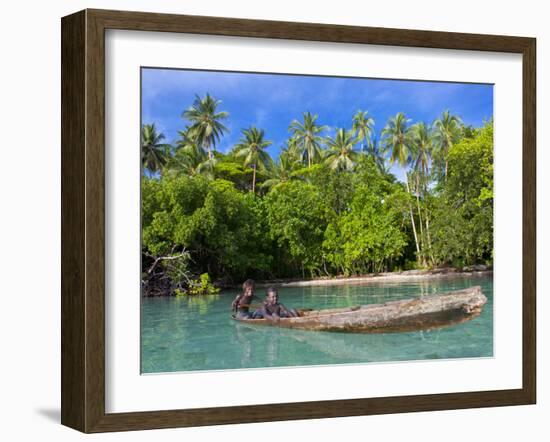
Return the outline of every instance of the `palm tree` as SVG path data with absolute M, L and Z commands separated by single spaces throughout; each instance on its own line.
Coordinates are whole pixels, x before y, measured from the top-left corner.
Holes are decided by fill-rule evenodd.
M 385 150 L 390 153 L 390 162 L 393 164 L 397 163 L 404 168 L 409 165 L 411 157 L 412 141 L 412 132 L 409 127 L 410 119 L 407 119 L 402 112 L 398 112 L 395 117 L 390 118 L 382 131 L 382 142 Z
M 174 154 L 169 160 L 165 168 L 168 175 L 177 175 L 184 174 L 189 176 L 204 175 L 213 178 L 213 167 L 216 161 L 216 158 L 209 159 L 207 153 L 198 143 L 192 132 L 188 129 L 178 132 L 181 138 L 176 141 L 176 149 Z
M 413 140 L 416 147 L 415 152 L 415 157 L 413 160 L 413 168 L 419 171 L 424 177 L 428 177 L 429 166 L 434 144 L 434 135 L 433 128 L 422 122 L 414 125 L 412 129 L 413 131 Z
M 332 170 L 344 170 L 351 171 L 354 167 L 359 155 L 354 149 L 354 145 L 357 143 L 358 139 L 354 137 L 354 130 L 347 131 L 342 128 L 338 129 L 334 138 L 328 137 L 326 143 L 328 149 L 325 152 L 325 162 Z
M 218 143 L 223 133 L 228 131 L 227 127 L 223 125 L 221 121 L 226 119 L 230 115 L 226 112 L 218 112 L 217 109 L 221 101 L 215 99 L 207 93 L 205 97 L 201 99 L 197 94 L 193 105 L 183 112 L 182 116 L 191 122 L 189 129 L 190 133 L 194 135 L 198 143 L 207 151 L 209 160 L 213 159 L 212 151 L 215 147 L 216 143 Z
M 369 157 L 371 157 L 381 173 L 385 174 L 389 174 L 389 169 L 386 167 L 384 154 L 380 144 L 376 138 L 370 140 L 369 138 L 367 148 L 365 153 Z
M 359 142 L 362 142 L 362 151 L 366 150 L 365 149 L 365 141 L 367 145 L 370 143 L 372 134 L 374 130 L 374 119 L 368 115 L 368 112 L 359 110 L 353 117 L 352 122 L 352 129 L 355 133 Z
M 271 145 L 271 141 L 264 140 L 264 130 L 257 129 L 256 127 L 251 127 L 247 129 L 242 130 L 243 136 L 244 135 L 235 147 L 235 155 L 238 157 L 244 157 L 244 167 L 252 165 L 253 171 L 252 192 L 255 193 L 256 173 L 258 167 L 267 168 L 272 161 L 268 153 L 264 149 Z
M 453 144 L 457 141 L 462 131 L 461 126 L 462 123 L 459 117 L 450 114 L 449 109 L 443 112 L 440 118 L 434 122 L 435 132 L 435 138 L 440 158 L 444 160 L 445 165 L 444 170 L 445 182 L 448 174 L 448 153 Z
M 167 176 L 174 176 L 185 175 L 193 177 L 193 176 L 202 175 L 213 179 L 213 168 L 215 159 L 209 160 L 207 155 L 204 151 L 179 149 L 170 159 L 165 168 Z
M 168 159 L 171 147 L 170 144 L 162 143 L 165 138 L 164 134 L 157 132 L 154 122 L 153 124 L 143 124 L 141 132 L 141 154 L 142 164 L 144 168 L 148 169 L 150 173 L 160 172 L 162 168 L 166 163 Z
M 420 206 L 420 195 L 422 191 L 426 195 L 427 180 L 429 175 L 429 168 L 434 142 L 434 135 L 431 127 L 422 122 L 415 124 L 412 128 L 413 133 L 414 151 L 413 164 L 416 192 L 417 207 L 421 234 L 422 243 L 424 243 L 424 231 Z M 429 230 L 429 225 L 428 210 L 426 209 L 425 219 L 426 223 L 426 229 L 428 245 L 429 250 L 431 250 L 431 240 Z M 433 256 L 431 258 L 433 263 Z
M 302 155 L 301 150 L 298 144 L 298 139 L 292 135 L 286 142 L 286 146 L 282 149 L 281 154 L 282 156 L 283 154 L 287 157 L 288 161 L 292 163 L 293 167 L 298 164 L 294 163 L 301 163 Z
M 301 150 L 303 155 L 307 157 L 308 168 L 312 165 L 313 161 L 320 156 L 322 137 L 320 134 L 326 127 L 317 125 L 316 122 L 318 115 L 313 115 L 309 112 L 305 113 L 303 113 L 303 123 L 296 120 L 292 121 L 289 128 L 296 140 L 297 145 Z
M 412 133 L 409 124 L 410 120 L 406 118 L 402 112 L 398 112 L 395 117 L 391 117 L 382 131 L 382 137 L 384 149 L 390 153 L 390 160 L 392 164 L 398 163 L 403 168 L 405 175 L 405 182 L 407 191 L 410 195 L 409 177 L 407 167 L 411 161 L 411 154 L 414 147 Z M 409 208 L 411 223 L 415 240 L 417 255 L 420 258 L 420 250 L 412 206 L 409 202 Z
M 176 149 L 182 149 L 187 151 L 194 150 L 205 150 L 199 145 L 196 134 L 193 132 L 189 126 L 186 126 L 184 130 L 178 130 L 179 139 L 175 141 L 175 145 Z
M 292 152 L 283 149 L 278 159 L 269 170 L 269 178 L 261 184 L 261 187 L 272 188 L 278 185 L 289 181 L 293 179 L 297 179 L 299 178 L 292 173 L 295 171 L 297 162 Z

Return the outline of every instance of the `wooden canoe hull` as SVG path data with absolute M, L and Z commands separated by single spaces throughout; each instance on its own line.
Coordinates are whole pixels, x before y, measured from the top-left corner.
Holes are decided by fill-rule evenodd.
M 387 302 L 383 304 L 375 304 L 336 309 L 308 311 L 301 313 L 301 317 L 293 318 L 282 318 L 276 322 L 264 319 L 234 319 L 249 324 L 319 331 L 367 333 L 382 333 L 424 330 L 443 327 L 468 321 L 478 316 L 488 300 L 479 286 L 469 288 L 440 295 L 431 295 L 418 298 Z

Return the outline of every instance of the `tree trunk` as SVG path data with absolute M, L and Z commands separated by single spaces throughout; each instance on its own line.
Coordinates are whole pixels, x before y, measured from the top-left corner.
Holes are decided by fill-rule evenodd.
M 207 140 L 205 143 L 207 151 L 208 151 L 208 156 L 209 160 L 212 160 L 212 152 L 210 146 L 210 144 Z
M 431 239 L 429 221 L 429 211 L 427 203 L 427 201 L 424 202 L 426 203 L 425 212 L 426 233 L 428 244 L 428 254 L 433 266 L 435 266 L 435 260 L 433 254 L 432 244 Z M 427 181 L 424 181 L 423 192 L 424 196 L 428 194 L 428 188 Z M 424 176 L 428 176 L 428 171 L 427 169 Z
M 422 245 L 422 253 L 420 258 L 421 258 L 422 265 L 425 266 L 426 262 L 424 254 L 424 239 L 423 226 L 420 207 L 419 198 L 419 196 L 420 190 L 418 172 L 416 175 L 416 192 L 417 208 L 419 217 L 420 233 L 420 241 Z
M 429 216 L 427 208 L 426 210 L 426 214 L 425 218 L 426 224 L 426 228 L 428 244 L 429 256 L 432 262 L 432 265 L 435 266 L 435 260 L 433 255 L 431 239 L 429 227 Z
M 417 258 L 420 257 L 420 252 L 417 233 L 414 218 L 413 212 L 412 205 L 409 200 L 409 210 L 411 221 L 411 225 L 412 225 L 415 242 L 417 254 Z M 407 193 L 411 194 L 410 189 L 408 178 L 408 174 L 409 173 L 405 172 L 406 182 L 406 187 Z
M 253 168 L 253 179 L 252 188 L 253 194 L 255 194 L 255 190 L 256 172 L 256 164 L 254 161 Z

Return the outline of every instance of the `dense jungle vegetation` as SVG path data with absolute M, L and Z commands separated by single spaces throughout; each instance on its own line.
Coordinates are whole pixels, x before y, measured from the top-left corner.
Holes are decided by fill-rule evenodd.
M 314 113 L 306 112 L 289 123 L 289 137 L 276 159 L 266 149 L 272 144 L 264 130 L 253 126 L 243 129 L 240 141 L 224 154 L 216 150 L 227 131 L 228 113 L 222 110 L 220 101 L 208 94 L 197 98 L 182 114 L 182 129 L 177 140 L 169 145 L 153 123 L 143 125 L 141 134 L 142 182 L 142 284 L 145 295 L 191 293 L 205 293 L 211 290 L 213 281 L 222 285 L 238 283 L 245 279 L 302 278 L 361 274 L 448 265 L 459 267 L 480 263 L 491 265 L 493 256 L 493 126 L 490 120 L 479 129 L 464 125 L 458 116 L 446 110 L 434 122 L 414 122 L 401 112 L 386 121 L 377 138 L 374 119 L 367 111 L 356 111 L 347 127 L 329 130 Z M 395 163 L 404 171 L 402 181 L 397 179 L 389 170 Z

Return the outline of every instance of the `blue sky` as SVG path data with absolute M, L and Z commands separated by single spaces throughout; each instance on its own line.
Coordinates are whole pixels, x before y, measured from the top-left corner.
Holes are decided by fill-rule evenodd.
M 225 124 L 231 131 L 224 136 L 217 149 L 222 152 L 229 150 L 241 137 L 241 130 L 253 125 L 265 130 L 265 137 L 273 142 L 269 149 L 270 154 L 275 158 L 289 135 L 288 126 L 293 119 L 301 119 L 302 113 L 308 111 L 318 115 L 318 123 L 329 126 L 328 136 L 338 127 L 350 128 L 353 114 L 358 110 L 367 110 L 375 120 L 375 129 L 378 136 L 389 117 L 401 111 L 414 122 L 423 121 L 429 124 L 446 109 L 459 116 L 466 124 L 479 127 L 493 115 L 493 85 L 475 84 L 331 77 L 201 71 L 148 68 L 142 68 L 142 123 L 147 124 L 155 123 L 158 129 L 164 133 L 169 143 L 178 138 L 177 131 L 185 127 L 186 121 L 181 118 L 181 113 L 192 104 L 196 94 L 203 96 L 207 93 L 222 101 L 219 108 L 231 114 Z M 402 175 L 397 167 L 393 169 L 397 176 Z

